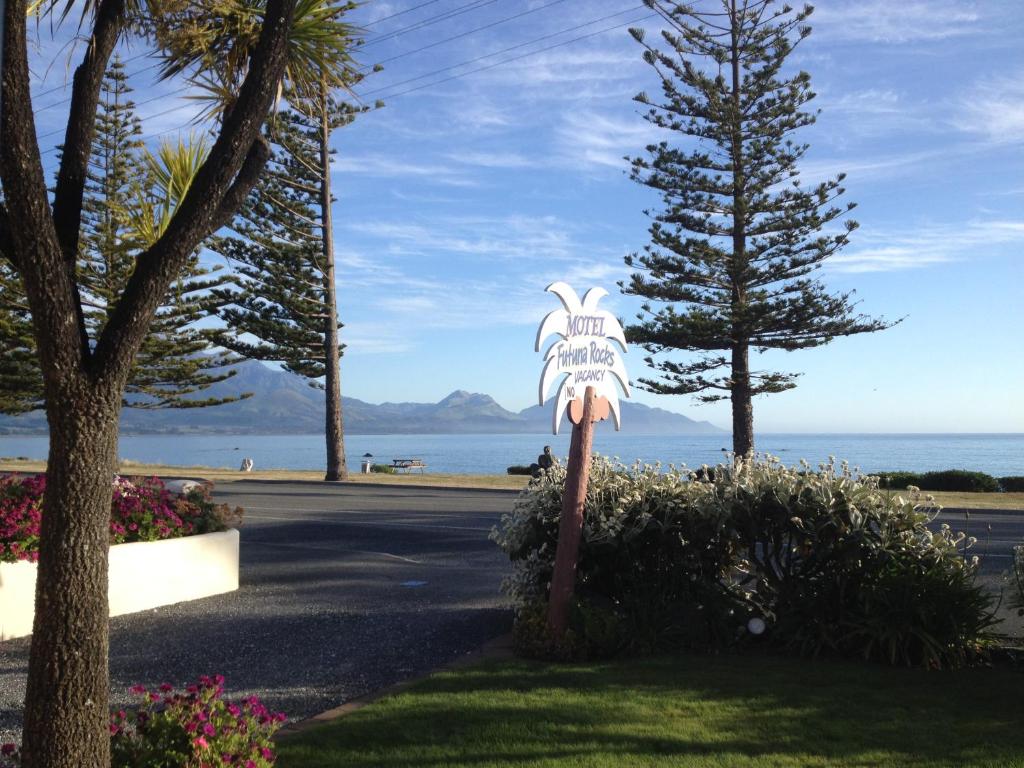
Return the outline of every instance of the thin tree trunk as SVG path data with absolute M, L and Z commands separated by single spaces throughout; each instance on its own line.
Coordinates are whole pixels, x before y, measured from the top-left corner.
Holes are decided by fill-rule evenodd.
M 36 597 L 23 730 L 23 768 L 105 768 L 110 765 L 108 690 L 108 560 L 112 479 L 116 466 L 120 398 L 96 392 L 96 387 L 82 381 L 56 403 L 48 398 L 47 413 L 51 430 L 40 544 Z
M 746 207 L 742 113 L 740 96 L 742 84 L 740 69 L 739 27 L 740 23 L 736 0 L 731 0 L 729 6 L 731 33 L 731 98 L 733 110 L 732 121 L 733 232 L 733 249 L 730 277 L 732 284 L 732 303 L 733 343 L 731 365 L 731 390 L 733 433 L 733 451 L 735 459 L 746 459 L 753 455 L 753 429 L 748 337 L 746 331 L 746 253 Z
M 326 374 L 325 379 L 325 427 L 327 464 L 325 480 L 330 481 L 344 480 L 348 476 L 343 438 L 343 418 L 340 388 L 340 355 L 338 343 L 338 322 L 333 241 L 332 206 L 330 175 L 330 120 L 327 82 L 321 80 L 320 146 L 321 198 L 320 202 L 323 252 L 323 267 L 325 298 L 324 345 Z
M 731 395 L 732 407 L 733 451 L 736 459 L 746 459 L 752 457 L 754 450 L 754 438 L 749 363 L 749 347 L 745 342 L 734 346 L 731 359 L 732 379 Z

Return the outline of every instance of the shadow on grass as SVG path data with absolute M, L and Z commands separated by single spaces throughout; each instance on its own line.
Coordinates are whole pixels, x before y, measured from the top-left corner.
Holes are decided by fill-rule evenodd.
M 334 766 L 502 766 L 506 765 L 839 766 L 1024 766 L 1024 674 L 982 669 L 940 674 L 838 662 L 806 662 L 766 657 L 681 657 L 611 664 L 564 666 L 515 662 L 493 663 L 438 675 L 402 695 L 385 700 L 341 721 L 282 741 L 279 768 Z

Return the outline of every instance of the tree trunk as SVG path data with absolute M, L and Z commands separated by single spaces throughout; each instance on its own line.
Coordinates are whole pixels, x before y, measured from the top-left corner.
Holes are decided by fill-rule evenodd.
M 344 447 L 342 406 L 340 388 L 340 355 L 338 341 L 338 322 L 333 241 L 332 202 L 330 179 L 330 118 L 327 86 L 325 81 L 321 81 L 320 149 L 321 195 L 321 230 L 323 249 L 323 270 L 325 297 L 324 344 L 326 373 L 325 378 L 325 425 L 327 466 L 324 480 L 331 481 L 345 480 L 348 474 Z
M 97 387 L 82 380 L 56 402 L 50 397 L 47 403 L 50 439 L 36 594 L 23 731 L 23 768 L 104 768 L 110 765 L 108 689 L 108 561 L 112 480 L 116 466 L 120 397 L 97 392 Z
M 746 239 L 746 189 L 743 138 L 743 121 L 740 96 L 742 87 L 740 68 L 741 53 L 739 39 L 740 20 L 736 0 L 729 0 L 729 13 L 731 32 L 731 99 L 733 108 L 732 127 L 733 228 L 732 232 L 733 248 L 730 276 L 732 283 L 732 304 L 733 342 L 731 366 L 731 392 L 733 427 L 733 450 L 735 459 L 747 459 L 753 455 L 753 436 L 752 403 L 749 362 L 749 345 L 746 333 L 746 273 L 747 263 L 745 251 Z
M 731 374 L 732 382 L 731 393 L 733 426 L 733 451 L 737 459 L 749 459 L 754 453 L 754 441 L 749 362 L 749 346 L 745 343 L 738 343 L 732 349 Z

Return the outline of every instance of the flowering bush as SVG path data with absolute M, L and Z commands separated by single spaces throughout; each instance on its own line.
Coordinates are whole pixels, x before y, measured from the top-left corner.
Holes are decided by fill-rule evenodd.
M 774 460 L 692 471 L 637 464 L 630 468 L 596 457 L 592 463 L 568 647 L 554 648 L 544 634 L 543 614 L 552 573 L 565 472 L 560 466 L 533 480 L 491 535 L 516 564 L 504 587 L 518 603 L 521 626 L 514 637 L 521 649 L 540 655 L 588 656 L 684 647 L 713 649 L 750 639 L 745 629 L 752 617 L 764 622 L 772 641 L 805 654 L 836 652 L 906 664 L 957 665 L 968 659 L 993 622 L 988 595 L 973 582 L 977 559 L 966 560 L 962 553 L 972 542 L 944 527 L 928 530 L 938 509 L 916 495 L 905 498 L 878 489 L 877 478 L 865 478 L 830 464 L 813 473 L 807 465 L 791 470 Z
M 40 476 L 27 478 L 23 480 L 8 476 L 0 478 L 0 562 L 14 562 L 20 560 L 36 561 L 38 557 L 38 542 L 41 519 L 42 495 L 45 485 L 45 476 Z
M 270 768 L 275 762 L 272 737 L 286 717 L 280 713 L 272 713 L 254 696 L 236 703 L 222 700 L 224 677 L 202 677 L 199 683 L 188 687 L 184 693 L 175 692 L 169 684 L 162 684 L 156 692 L 137 685 L 130 690 L 142 699 L 138 709 L 113 713 L 111 720 L 112 768 L 220 768 L 225 765 L 240 768 Z
M 0 768 L 17 768 L 20 764 L 19 754 L 16 743 L 5 743 L 0 746 Z
M 119 711 L 111 714 L 111 768 L 272 768 L 276 758 L 271 738 L 286 718 L 282 713 L 271 713 L 254 695 L 236 703 L 222 700 L 224 677 L 204 677 L 181 693 L 165 682 L 152 692 L 140 685 L 129 689 L 140 698 L 139 708 Z M 19 754 L 15 744 L 0 745 L 0 768 L 18 768 Z
M 110 530 L 110 543 L 114 544 L 165 539 L 224 530 L 229 524 L 238 524 L 242 511 L 215 504 L 212 499 L 212 484 L 206 483 L 181 494 L 170 493 L 159 478 L 117 478 L 113 482 Z M 22 479 L 14 477 L 0 478 L 0 562 L 37 561 L 43 496 L 46 483 L 45 475 Z
M 596 457 L 592 463 L 577 575 L 577 601 L 572 613 L 574 655 L 601 656 L 619 651 L 644 652 L 657 648 L 721 646 L 731 640 L 746 608 L 730 583 L 738 546 L 722 511 L 697 502 L 708 490 L 703 484 L 691 482 L 690 472 L 639 464 L 630 468 Z M 504 587 L 523 607 L 520 618 L 539 627 L 552 575 L 566 469 L 557 465 L 532 481 L 492 536 L 517 565 Z M 570 652 L 564 648 L 548 655 L 563 656 Z M 517 632 L 517 641 L 526 637 Z

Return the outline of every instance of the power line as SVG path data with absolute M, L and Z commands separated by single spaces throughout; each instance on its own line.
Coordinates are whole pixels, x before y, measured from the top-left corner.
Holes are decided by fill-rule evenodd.
M 139 102 L 132 103 L 132 107 L 136 107 L 143 106 L 147 104 L 180 95 L 190 90 L 187 85 L 174 91 L 149 98 Z M 66 130 L 66 128 L 60 128 L 41 135 L 37 138 L 43 139 L 58 135 Z M 179 106 L 174 109 L 179 109 L 183 107 Z M 149 117 L 155 117 L 155 115 Z
M 486 66 L 428 83 L 383 97 L 392 99 L 430 87 L 459 79 L 463 77 L 485 71 L 557 48 L 611 31 L 625 27 L 635 23 L 657 17 L 660 14 L 648 14 L 641 17 L 555 44 Z
M 367 24 L 363 27 L 368 28 L 374 26 L 384 21 L 404 15 L 420 8 L 440 2 L 440 0 L 429 0 L 402 11 L 388 15 Z
M 440 74 L 488 59 L 550 39 L 591 26 L 628 13 L 632 13 L 645 8 L 642 4 L 616 13 L 597 18 L 569 28 L 564 29 L 490 53 L 411 78 L 386 85 L 360 94 L 363 97 Z M 649 18 L 651 14 L 610 28 L 614 29 Z M 565 42 L 569 43 L 595 35 L 609 30 L 602 30 Z M 513 61 L 518 59 L 509 59 Z
M 386 40 L 393 39 L 407 32 L 415 31 L 478 9 L 498 1 L 499 0 L 471 0 L 471 2 L 426 18 L 404 27 L 382 34 L 359 46 L 357 51 Z M 387 16 L 365 26 L 372 26 L 385 20 L 397 17 L 440 1 L 441 0 L 429 0 L 406 10 Z M 44 111 L 70 102 L 71 96 L 66 97 L 36 109 L 32 112 L 36 115 Z M 36 94 L 35 99 L 66 89 L 69 84 L 65 84 Z M 153 51 L 146 51 L 124 60 L 126 64 L 151 55 Z M 160 66 L 161 62 L 154 63 L 134 73 L 136 75 Z M 387 60 L 392 61 L 407 54 L 403 54 Z M 51 133 L 40 137 L 41 138 L 55 134 Z M 362 67 L 365 71 L 373 67 Z M 494 25 L 486 25 L 483 29 Z
M 616 13 L 610 14 L 493 52 L 424 74 L 359 94 L 361 98 L 463 67 L 591 26 L 604 21 L 643 9 L 643 4 Z M 385 95 L 385 98 L 392 99 L 481 72 L 486 71 L 558 48 L 656 17 L 657 13 L 642 16 L 509 58 L 408 89 Z M 175 127 L 153 134 L 145 134 L 138 138 L 142 140 L 151 140 L 182 129 Z M 184 109 L 185 105 L 179 105 L 168 109 L 142 119 L 153 119 Z M 190 90 L 187 86 L 178 91 L 148 99 L 139 105 L 167 98 Z M 540 10 L 561 1 L 555 0 L 536 10 Z M 44 155 L 58 150 L 54 147 L 40 153 Z M 411 51 L 401 56 L 410 55 L 419 51 Z M 53 132 L 40 137 L 52 136 Z M 452 37 L 457 38 L 469 33 Z
M 472 0 L 471 2 L 412 24 L 408 26 L 380 35 L 360 45 L 359 50 L 396 38 L 408 32 L 419 30 L 492 4 L 499 0 Z
M 64 84 L 39 93 L 35 94 L 34 98 L 40 98 L 64 90 L 68 87 L 69 83 Z M 44 111 L 60 104 L 66 103 L 70 101 L 70 97 L 61 100 L 34 110 L 34 114 Z M 135 55 L 121 62 L 125 64 L 132 62 L 150 55 L 149 51 Z M 155 64 L 140 71 L 144 71 L 157 65 Z
M 435 42 L 376 62 L 373 66 L 377 66 L 407 57 L 438 46 L 442 44 L 466 37 L 473 34 L 546 9 L 567 0 L 552 0 L 552 2 L 504 18 L 473 29 Z M 368 71 L 372 66 L 365 66 L 361 68 Z

